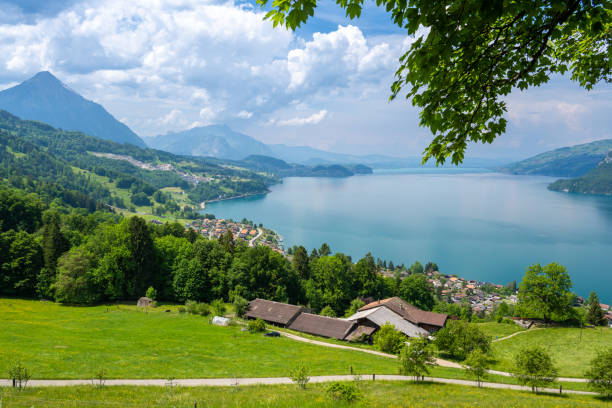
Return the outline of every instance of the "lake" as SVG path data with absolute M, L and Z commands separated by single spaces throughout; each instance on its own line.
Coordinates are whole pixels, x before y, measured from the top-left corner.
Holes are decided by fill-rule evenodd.
M 275 230 L 283 237 L 285 246 L 304 245 L 309 251 L 325 242 L 336 252 L 348 254 L 356 261 L 368 252 L 379 258 L 408 266 L 417 259 L 424 264 L 429 261 L 436 262 L 443 273 L 502 284 L 521 279 L 529 264 L 557 262 L 567 267 L 577 294 L 588 297 L 590 290 L 596 290 L 602 303 L 611 303 L 612 296 L 612 197 L 574 195 L 548 191 L 546 187 L 555 178 L 534 176 L 512 176 L 475 169 L 408 169 L 410 170 L 380 171 L 373 174 L 340 179 L 324 178 L 286 178 L 266 195 L 207 204 L 206 211 L 220 218 L 248 219 Z

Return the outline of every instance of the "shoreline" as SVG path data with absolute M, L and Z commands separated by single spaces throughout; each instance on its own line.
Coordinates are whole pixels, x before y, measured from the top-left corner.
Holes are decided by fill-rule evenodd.
M 200 205 L 201 209 L 205 209 L 207 204 L 217 202 L 225 201 L 244 198 L 250 197 L 252 196 L 265 195 L 271 192 L 270 190 L 265 191 L 267 192 L 257 193 L 249 193 L 237 196 L 230 197 L 210 200 L 206 201 L 203 201 Z

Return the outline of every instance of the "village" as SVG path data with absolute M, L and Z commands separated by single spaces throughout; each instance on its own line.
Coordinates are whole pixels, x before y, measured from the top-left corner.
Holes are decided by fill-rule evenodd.
M 275 231 L 265 228 L 260 223 L 258 226 L 251 222 L 244 219 L 240 222 L 236 222 L 230 219 L 217 219 L 210 217 L 198 219 L 186 224 L 187 229 L 191 228 L 204 237 L 210 239 L 218 239 L 228 232 L 231 232 L 235 240 L 245 242 L 250 246 L 265 246 L 269 247 L 277 253 L 284 254 L 282 243 L 282 239 Z

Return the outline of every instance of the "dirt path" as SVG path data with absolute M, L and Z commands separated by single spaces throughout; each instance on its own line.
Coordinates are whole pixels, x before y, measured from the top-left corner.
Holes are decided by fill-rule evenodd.
M 492 343 L 501 341 L 506 340 L 520 334 L 530 332 L 530 331 L 541 330 L 541 328 L 534 328 L 532 329 L 528 329 L 521 331 L 516 332 L 504 337 L 496 339 L 491 342 L 494 342 Z
M 267 377 L 265 378 L 226 378 L 204 379 L 179 379 L 173 380 L 172 385 L 177 385 L 189 387 L 206 386 L 240 386 L 262 384 L 260 385 L 291 384 L 292 380 L 287 377 Z M 114 379 L 105 381 L 105 386 L 171 386 L 167 380 L 159 379 Z M 58 387 L 88 385 L 93 385 L 92 380 L 29 380 L 27 387 Z M 320 383 L 336 381 L 352 381 L 356 377 L 348 375 L 335 375 L 333 376 L 316 376 L 310 377 L 310 383 Z M 425 381 L 466 386 L 477 386 L 476 381 L 425 377 Z M 364 380 L 411 381 L 413 377 L 394 375 L 375 375 L 375 378 L 369 375 L 360 377 Z M 484 382 L 480 385 L 485 388 L 505 389 L 530 391 L 530 388 L 517 385 Z M 595 393 L 582 391 L 565 390 L 564 393 L 572 394 L 595 395 Z M 544 388 L 540 391 L 555 393 L 560 389 L 550 388 Z M 0 380 L 0 386 L 11 386 L 11 382 L 7 380 Z
M 279 330 L 280 334 L 286 337 L 294 340 L 317 345 L 326 347 L 343 349 L 362 352 L 389 358 L 397 358 L 396 355 L 389 354 L 378 351 L 367 349 L 336 344 L 305 338 L 294 334 Z M 435 358 L 436 365 L 443 367 L 465 369 L 461 364 L 451 361 Z M 577 382 L 581 383 L 588 382 L 588 380 L 583 378 L 569 378 L 561 377 L 556 380 L 562 382 Z M 486 370 L 491 374 L 499 375 L 511 378 L 512 374 L 507 372 L 492 370 Z M 522 332 L 513 333 L 515 335 Z

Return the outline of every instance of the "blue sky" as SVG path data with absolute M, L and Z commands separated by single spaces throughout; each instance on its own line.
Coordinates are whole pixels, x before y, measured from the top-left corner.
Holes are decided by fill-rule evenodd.
M 48 70 L 82 95 L 101 104 L 140 135 L 145 137 L 207 124 L 225 123 L 264 142 L 311 146 L 334 151 L 362 154 L 375 153 L 397 156 L 418 156 L 431 138 L 429 131 L 418 126 L 418 112 L 405 99 L 388 103 L 389 89 L 398 58 L 412 40 L 391 23 L 388 14 L 371 2 L 367 2 L 362 18 L 351 22 L 333 2 L 321 2 L 313 20 L 293 33 L 262 20 L 263 12 L 252 3 L 208 0 L 45 0 L 0 1 L 0 90 L 14 85 L 42 70 Z M 546 86 L 524 92 L 514 92 L 508 98 L 508 132 L 491 145 L 470 146 L 468 156 L 519 158 L 558 147 L 612 137 L 612 88 L 602 84 L 589 93 L 565 78 L 556 77 Z

